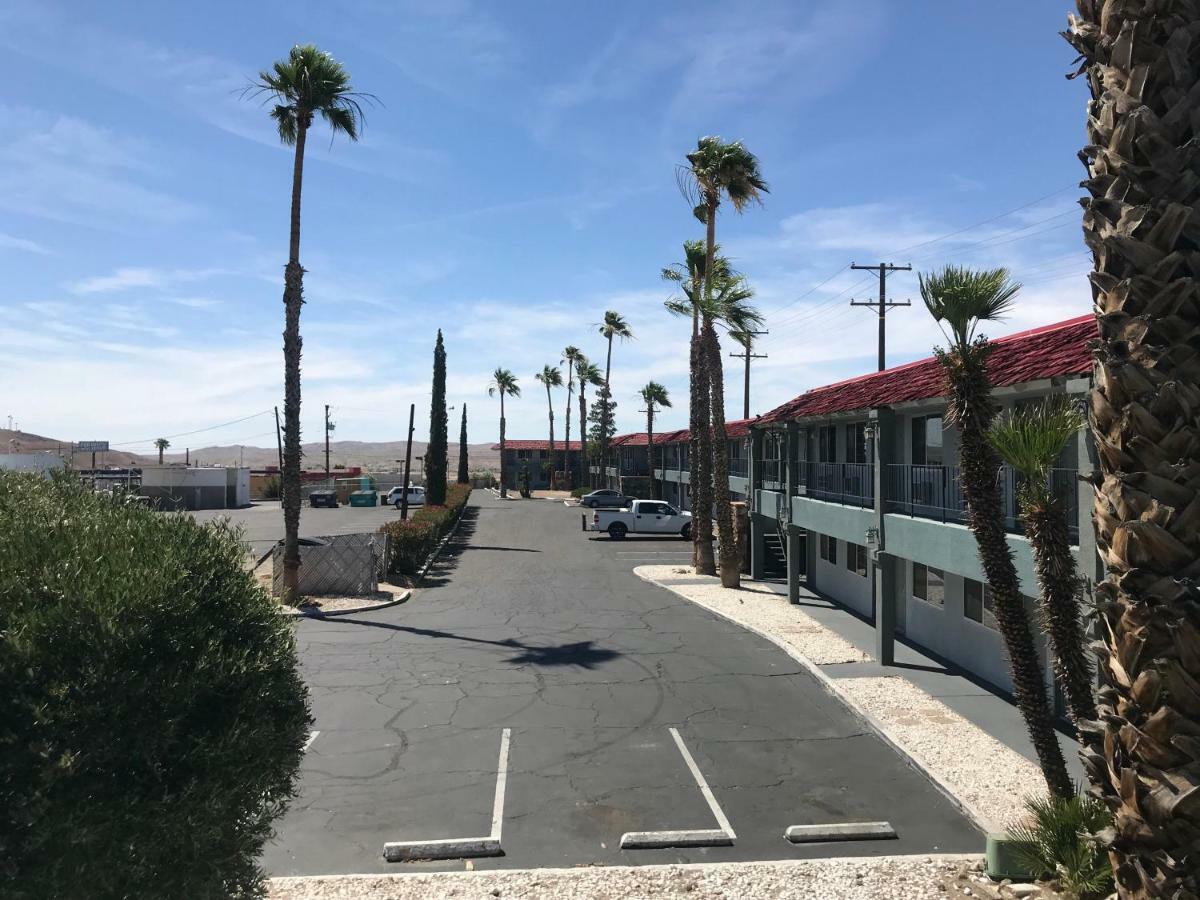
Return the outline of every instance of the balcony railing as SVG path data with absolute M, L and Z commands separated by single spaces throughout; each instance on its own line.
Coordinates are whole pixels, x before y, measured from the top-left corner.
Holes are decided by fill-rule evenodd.
M 745 457 L 732 457 L 728 459 L 728 471 L 731 476 L 747 478 L 749 469 L 749 460 Z
M 860 463 L 830 463 L 815 462 L 805 464 L 802 468 L 805 495 L 817 500 L 867 508 L 874 507 L 874 468 L 872 464 Z
M 894 464 L 886 467 L 884 483 L 885 511 L 946 522 L 966 523 L 966 507 L 959 468 L 955 466 L 933 466 Z M 1078 543 L 1078 472 L 1068 469 L 1051 469 L 1048 475 L 1048 486 L 1065 511 L 1071 540 Z M 1005 465 L 1000 469 L 998 476 L 1006 530 L 1012 533 L 1024 533 L 1019 518 L 1018 490 L 1024 477 Z
M 785 480 L 785 470 L 784 461 L 780 459 L 765 459 L 761 461 L 761 480 L 767 483 L 782 484 Z
M 646 476 L 650 474 L 648 463 L 644 458 L 640 460 L 621 460 L 620 465 L 620 475 L 625 476 Z

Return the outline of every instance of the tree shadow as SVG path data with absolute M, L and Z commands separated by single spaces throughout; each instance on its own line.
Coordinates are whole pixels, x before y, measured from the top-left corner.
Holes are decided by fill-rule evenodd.
M 447 584 L 464 551 L 470 547 L 470 543 L 476 530 L 480 507 L 476 506 L 468 506 L 463 513 L 456 530 L 443 547 L 441 552 L 424 576 L 417 584 L 422 588 L 436 588 Z
M 455 640 L 468 643 L 489 645 L 519 651 L 514 655 L 506 658 L 504 662 L 522 665 L 527 664 L 542 667 L 557 667 L 572 666 L 589 669 L 622 656 L 618 651 L 596 646 L 593 640 L 556 645 L 533 645 L 511 638 L 496 640 L 467 636 L 448 631 L 395 624 L 354 618 L 348 616 L 335 619 L 322 619 L 324 623 L 336 625 L 355 625 L 397 631 L 430 638 Z

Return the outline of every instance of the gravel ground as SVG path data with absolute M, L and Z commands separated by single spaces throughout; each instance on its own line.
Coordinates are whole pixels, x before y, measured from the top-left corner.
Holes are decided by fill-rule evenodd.
M 737 590 L 722 588 L 717 577 L 696 575 L 691 568 L 665 565 L 638 566 L 633 570 L 635 575 L 653 583 L 666 587 L 694 602 L 743 624 L 770 634 L 816 665 L 824 665 L 867 661 L 872 658 L 788 603 L 787 598 L 774 592 L 762 585 L 747 581 Z
M 269 894 L 271 900 L 424 900 L 453 897 L 457 900 L 489 900 L 496 897 L 547 900 L 637 900 L 641 898 L 728 898 L 763 898 L 767 900 L 905 900 L 988 896 L 980 893 L 963 893 L 956 885 L 973 883 L 967 874 L 979 865 L 978 857 L 950 856 L 914 856 L 900 857 L 843 858 L 803 861 L 624 867 L 604 867 L 374 876 L 342 876 L 271 879 Z
M 830 679 L 829 687 L 882 729 L 890 740 L 947 789 L 988 831 L 999 831 L 1025 817 L 1025 800 L 1045 788 L 1038 768 L 1023 756 L 998 741 L 901 676 Z M 642 566 L 633 570 L 638 576 L 669 589 L 690 600 L 767 635 L 817 666 L 866 659 L 864 654 L 790 604 L 785 597 L 748 582 L 739 590 L 722 589 L 717 578 L 696 575 L 689 567 Z

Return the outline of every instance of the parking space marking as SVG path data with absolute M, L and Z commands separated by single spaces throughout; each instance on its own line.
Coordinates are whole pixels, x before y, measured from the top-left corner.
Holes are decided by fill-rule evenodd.
M 316 730 L 311 732 L 303 747 L 303 751 L 307 752 L 321 732 Z
M 652 849 L 678 847 L 729 846 L 736 840 L 736 835 L 690 752 L 676 728 L 670 727 L 670 731 L 681 754 L 718 824 L 720 829 L 673 830 L 646 832 L 628 832 L 623 835 L 619 844 L 622 849 Z
M 839 841 L 885 840 L 898 838 L 894 829 L 887 821 L 814 825 L 799 825 L 787 827 L 784 837 L 792 843 L 809 843 Z
M 505 728 L 502 732 L 490 835 L 486 837 L 441 839 L 420 841 L 386 842 L 382 852 L 387 862 L 452 859 L 494 856 L 502 855 L 501 835 L 511 733 L 511 729 Z

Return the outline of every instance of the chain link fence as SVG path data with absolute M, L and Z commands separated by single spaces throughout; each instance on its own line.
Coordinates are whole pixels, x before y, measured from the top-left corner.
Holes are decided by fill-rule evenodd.
M 383 533 L 364 533 L 300 539 L 299 591 L 301 595 L 360 596 L 375 592 L 384 576 L 388 557 L 388 536 Z M 272 550 L 272 593 L 278 597 L 282 592 L 283 566 L 283 548 L 281 543 Z

